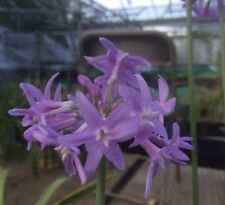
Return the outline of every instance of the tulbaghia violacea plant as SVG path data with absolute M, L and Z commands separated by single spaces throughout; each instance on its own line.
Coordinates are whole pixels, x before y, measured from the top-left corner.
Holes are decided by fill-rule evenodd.
M 192 10 L 195 14 L 197 18 L 202 19 L 209 20 L 216 19 L 220 18 L 219 17 L 218 0 L 192 0 L 191 2 L 192 6 Z M 225 0 L 222 0 L 222 8 L 224 14 L 225 12 Z M 185 2 L 188 0 L 183 0 L 181 1 Z
M 121 170 L 125 168 L 124 158 L 119 143 L 133 139 L 130 149 L 134 146 L 140 145 L 149 157 L 149 168 L 147 172 L 146 192 L 145 197 L 149 196 L 152 178 L 160 167 L 166 167 L 172 162 L 183 164 L 187 163 L 190 158 L 182 151 L 192 149 L 190 143 L 191 137 L 181 137 L 179 127 L 177 123 L 173 123 L 173 131 L 172 136 L 168 136 L 164 121 L 164 116 L 172 112 L 175 106 L 176 98 L 169 98 L 169 88 L 165 79 L 159 75 L 158 83 L 159 91 L 157 95 L 152 95 L 153 91 L 147 84 L 140 74 L 140 70 L 146 68 L 150 68 L 150 63 L 141 57 L 137 56 L 133 56 L 117 48 L 112 42 L 105 38 L 99 38 L 101 44 L 107 49 L 107 53 L 100 56 L 90 57 L 86 57 L 86 61 L 104 73 L 92 81 L 86 75 L 79 75 L 78 78 L 79 83 L 86 88 L 87 92 L 76 91 L 75 96 L 69 94 L 67 100 L 62 100 L 60 87 L 57 88 L 54 96 L 51 96 L 51 89 L 53 81 L 58 74 L 53 75 L 48 82 L 43 93 L 37 88 L 32 85 L 25 83 L 20 84 L 21 87 L 30 105 L 28 109 L 13 109 L 8 112 L 14 116 L 23 116 L 22 125 L 29 128 L 24 132 L 24 137 L 28 143 L 28 147 L 30 150 L 32 143 L 39 142 L 42 148 L 50 145 L 58 152 L 61 157 L 66 170 L 71 175 L 78 173 L 82 183 L 86 182 L 88 177 L 95 173 L 102 159 L 106 159 L 114 164 L 115 167 Z M 79 159 L 80 148 L 83 144 L 87 151 L 87 158 L 83 165 Z

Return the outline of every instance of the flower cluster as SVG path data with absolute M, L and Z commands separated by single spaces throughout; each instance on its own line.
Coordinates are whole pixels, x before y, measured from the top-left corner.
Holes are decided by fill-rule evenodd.
M 172 112 L 175 106 L 176 98 L 169 98 L 169 88 L 167 83 L 163 77 L 159 76 L 158 83 L 159 93 L 153 92 L 140 74 L 140 69 L 150 67 L 150 63 L 141 57 L 130 55 L 120 49 L 116 48 L 112 42 L 105 38 L 99 38 L 100 42 L 107 50 L 106 54 L 94 57 L 86 57 L 87 62 L 104 73 L 92 81 L 87 76 L 79 75 L 78 78 L 79 83 L 87 89 L 86 95 L 80 91 L 76 91 L 75 95 L 69 95 L 66 101 L 61 99 L 61 87 L 58 86 L 53 96 L 51 91 L 52 83 L 58 74 L 53 75 L 48 82 L 43 92 L 31 84 L 21 83 L 20 86 L 24 93 L 30 106 L 27 110 L 18 108 L 10 110 L 9 113 L 14 116 L 23 116 L 22 125 L 29 128 L 24 132 L 24 137 L 28 143 L 29 150 L 34 142 L 40 143 L 41 147 L 52 146 L 58 152 L 62 159 L 65 168 L 69 175 L 73 175 L 78 173 L 82 184 L 86 182 L 88 177 L 94 174 L 100 162 L 103 157 L 114 164 L 119 169 L 124 169 L 125 167 L 123 155 L 119 145 L 122 142 L 133 139 L 130 149 L 135 146 L 139 145 L 144 149 L 149 157 L 149 167 L 147 175 L 146 190 L 145 196 L 149 196 L 152 178 L 157 172 L 160 166 L 164 167 L 173 162 L 184 164 L 190 159 L 187 156 L 182 150 L 186 149 L 189 150 L 193 148 L 190 144 L 191 137 L 181 137 L 179 127 L 177 123 L 173 123 L 173 131 L 172 136 L 168 136 L 164 123 L 164 116 Z M 85 145 L 88 154 L 84 164 L 82 164 L 79 158 L 81 145 Z
M 217 19 L 219 16 L 218 1 L 214 0 L 193 0 L 191 1 L 192 5 L 192 9 L 194 13 L 195 13 L 198 18 L 203 19 L 209 20 L 212 19 Z M 222 9 L 225 14 L 225 0 L 223 0 L 223 7 Z M 186 0 L 182 0 L 180 1 L 186 2 Z

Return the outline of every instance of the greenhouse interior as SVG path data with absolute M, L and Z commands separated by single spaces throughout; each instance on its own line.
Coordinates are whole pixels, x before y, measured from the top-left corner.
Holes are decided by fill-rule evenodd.
M 213 205 L 225 205 L 225 0 L 47 0 L 1 0 L 0 5 L 0 205 Z

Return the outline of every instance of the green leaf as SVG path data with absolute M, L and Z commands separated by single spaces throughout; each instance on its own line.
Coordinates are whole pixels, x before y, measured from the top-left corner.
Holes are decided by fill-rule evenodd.
M 55 203 L 54 205 L 65 205 L 72 202 L 76 201 L 81 198 L 81 197 L 85 195 L 96 188 L 96 182 L 97 184 L 96 180 L 95 182 L 90 183 L 84 186 L 79 189 L 78 189 L 73 192 L 72 192 L 65 197 L 65 198 L 60 201 Z
M 64 178 L 60 178 L 56 180 L 48 186 L 38 200 L 35 204 L 36 205 L 46 205 L 49 200 L 56 191 L 61 186 L 67 181 L 68 181 L 68 178 L 62 177 Z
M 8 172 L 8 170 L 4 169 L 6 170 L 0 170 L 0 205 L 4 205 L 4 197 L 5 183 L 7 178 Z
M 92 182 L 86 185 L 81 187 L 81 188 L 74 191 L 67 195 L 65 198 L 58 202 L 54 203 L 54 205 L 67 205 L 69 203 L 74 202 L 81 198 L 88 193 L 96 189 L 96 187 L 97 181 L 93 181 L 95 182 Z M 112 175 L 107 177 L 106 176 L 106 180 L 108 180 L 112 178 L 113 177 Z

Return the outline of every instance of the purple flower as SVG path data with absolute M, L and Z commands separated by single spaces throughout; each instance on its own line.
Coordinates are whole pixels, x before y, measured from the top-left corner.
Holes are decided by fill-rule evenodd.
M 108 116 L 102 117 L 96 109 L 81 92 L 77 91 L 76 98 L 76 103 L 79 109 L 80 114 L 84 119 L 87 124 L 87 128 L 86 128 L 80 132 L 75 132 L 69 136 L 63 137 L 61 138 L 61 142 L 67 144 L 85 144 L 87 149 L 88 153 L 87 159 L 85 165 L 85 170 L 88 175 L 93 174 L 96 170 L 103 156 L 113 163 L 118 169 L 124 169 L 124 162 L 122 154 L 118 142 L 127 140 L 132 137 L 136 134 L 137 126 L 138 121 L 134 118 L 129 116 L 129 106 L 121 106 L 112 111 Z
M 159 88 L 159 100 L 160 104 L 163 109 L 164 114 L 168 114 L 172 112 L 174 110 L 176 103 L 176 98 L 173 97 L 173 98 L 167 100 L 167 99 L 169 95 L 169 87 L 165 79 L 161 76 L 159 76 L 158 84 Z
M 159 101 L 161 106 L 163 110 L 163 112 L 164 113 L 160 114 L 160 120 L 163 124 L 164 122 L 164 115 L 170 114 L 174 109 L 176 104 L 176 98 L 173 97 L 173 98 L 167 100 L 167 99 L 169 95 L 169 87 L 166 81 L 163 77 L 159 75 L 158 85 L 159 89 Z
M 88 91 L 86 96 L 92 103 L 93 104 L 100 109 L 103 109 L 104 107 L 104 95 L 107 91 L 107 88 L 105 87 L 103 87 L 99 84 L 95 82 L 93 83 L 87 76 L 83 75 L 79 75 L 78 78 L 79 83 L 87 89 L 87 91 Z
M 26 83 L 21 83 L 20 86 L 24 93 L 30 105 L 29 109 L 24 109 L 18 108 L 10 110 L 9 113 L 14 116 L 23 116 L 22 124 L 24 127 L 31 126 L 24 134 L 25 139 L 31 142 L 37 141 L 33 135 L 33 131 L 37 132 L 36 131 L 38 126 L 42 124 L 50 127 L 58 132 L 67 130 L 71 128 L 74 129 L 77 127 L 77 123 L 76 118 L 78 115 L 75 109 L 75 104 L 71 101 L 61 101 L 61 89 L 59 85 L 52 100 L 51 97 L 51 87 L 54 80 L 58 74 L 58 73 L 50 78 L 47 84 L 43 93 L 37 88 L 30 84 Z M 43 145 L 48 145 L 47 140 L 45 144 L 43 141 Z
M 125 102 L 131 102 L 132 104 L 132 110 L 131 115 L 136 117 L 140 121 L 140 125 L 136 137 L 135 142 L 133 146 L 141 143 L 153 135 L 157 135 L 157 137 L 161 137 L 167 139 L 167 134 L 165 129 L 164 126 L 160 120 L 160 115 L 163 114 L 163 109 L 159 101 L 153 101 L 149 88 L 147 84 L 143 78 L 139 75 L 135 75 L 138 82 L 138 84 L 139 90 L 134 90 L 136 89 L 126 86 L 120 86 L 120 93 L 123 98 Z
M 107 49 L 107 53 L 104 55 L 102 55 L 94 57 L 85 57 L 88 62 L 89 63 L 104 73 L 104 75 L 97 78 L 95 81 L 100 83 L 101 84 L 105 84 L 109 81 L 114 81 L 118 80 L 121 82 L 131 85 L 135 82 L 135 78 L 134 78 L 133 74 L 138 73 L 138 69 L 141 68 L 146 68 L 151 66 L 149 62 L 143 58 L 139 56 L 134 56 L 127 53 L 126 53 L 120 49 L 116 48 L 114 44 L 106 38 L 99 38 L 100 43 Z
M 169 165 L 172 161 L 182 164 L 186 164 L 189 160 L 188 156 L 180 149 L 186 149 L 190 150 L 193 148 L 188 142 L 192 139 L 189 137 L 180 137 L 180 131 L 179 127 L 175 122 L 173 125 L 173 135 L 171 139 L 167 142 L 164 141 L 164 145 L 162 144 L 162 140 L 158 141 L 158 143 L 155 139 L 154 143 L 150 140 L 145 141 L 142 145 L 143 149 L 146 151 L 150 158 L 150 162 L 146 181 L 146 186 L 145 197 L 147 198 L 150 193 L 151 187 L 152 179 L 156 174 L 160 166 L 164 168 Z
M 82 184 L 85 184 L 87 180 L 87 177 L 84 170 L 79 158 L 80 150 L 75 146 L 67 146 L 59 142 L 60 134 L 55 131 L 52 129 L 44 125 L 38 125 L 36 130 L 33 130 L 32 134 L 35 139 L 42 144 L 46 144 L 53 146 L 56 151 L 57 151 L 61 158 L 64 166 L 69 176 L 75 175 L 77 172 L 79 176 Z
M 29 127 L 24 133 L 24 137 L 28 142 L 28 149 L 31 149 L 32 142 L 39 142 L 42 149 L 48 146 L 53 146 L 58 152 L 62 158 L 63 163 L 69 175 L 73 175 L 77 171 L 81 179 L 82 184 L 86 182 L 86 176 L 83 169 L 78 157 L 79 153 L 78 148 L 61 145 L 58 140 L 58 138 L 62 133 L 75 130 L 81 124 L 76 119 L 78 115 L 75 109 L 75 104 L 71 101 L 61 101 L 61 89 L 59 85 L 52 100 L 51 97 L 51 87 L 54 80 L 58 74 L 57 73 L 50 78 L 47 84 L 43 93 L 37 88 L 30 84 L 25 83 L 21 83 L 20 86 L 24 93 L 30 105 L 29 109 L 24 109 L 18 108 L 10 110 L 9 113 L 14 116 L 24 116 L 22 121 L 22 125 L 26 127 L 29 126 Z
M 102 88 L 103 90 L 102 86 L 97 83 L 93 83 L 87 76 L 83 75 L 79 75 L 78 78 L 79 83 L 87 89 L 87 92 L 88 90 L 87 96 L 94 105 L 96 103 L 94 102 L 101 100 L 102 94 Z
M 78 156 L 80 154 L 80 150 L 78 148 L 74 147 L 68 147 L 61 145 L 58 146 L 54 149 L 58 152 L 62 159 L 63 163 L 64 166 L 66 170 L 69 175 L 69 176 L 76 175 L 77 172 L 81 180 L 81 183 L 84 184 L 87 182 L 87 177 L 82 165 Z
M 203 19 L 217 19 L 219 16 L 218 2 L 217 1 L 209 0 L 193 0 L 192 3 L 192 9 L 194 13 L 195 13 L 198 18 Z M 223 1 L 223 11 L 225 14 L 225 1 Z M 184 1 L 185 3 L 185 0 L 181 0 Z
M 78 78 L 79 83 L 86 88 L 86 94 L 76 90 L 76 96 L 68 95 L 68 100 L 62 100 L 61 95 L 61 86 L 57 87 L 54 96 L 51 95 L 51 88 L 54 80 L 58 74 L 53 75 L 49 80 L 43 92 L 31 84 L 21 83 L 20 86 L 24 93 L 29 103 L 29 108 L 25 109 L 18 108 L 10 110 L 9 113 L 14 116 L 23 116 L 22 125 L 27 128 L 24 133 L 24 137 L 28 143 L 28 149 L 31 148 L 32 143 L 36 142 L 40 143 L 42 149 L 50 145 L 60 155 L 66 171 L 70 175 L 79 174 L 82 184 L 87 181 L 87 176 L 94 174 L 99 164 L 103 157 L 114 164 L 119 169 L 124 169 L 124 161 L 122 152 L 118 143 L 131 139 L 135 139 L 133 143 L 130 147 L 140 145 L 146 152 L 149 155 L 150 161 L 147 178 L 145 196 L 147 197 L 150 192 L 152 178 L 157 172 L 160 166 L 165 167 L 172 162 L 176 162 L 184 165 L 189 159 L 186 154 L 181 150 L 185 149 L 189 150 L 193 148 L 190 144 L 191 137 L 180 137 L 180 132 L 179 127 L 175 122 L 173 125 L 173 134 L 170 140 L 164 125 L 164 116 L 172 112 L 175 106 L 176 98 L 168 98 L 169 94 L 169 87 L 165 79 L 160 76 L 158 81 L 159 91 L 158 95 L 152 95 L 152 91 L 139 73 L 139 67 L 149 67 L 150 65 L 146 60 L 138 56 L 131 56 L 120 49 L 116 48 L 112 42 L 105 38 L 100 38 L 101 44 L 107 49 L 107 53 L 103 55 L 94 57 L 86 57 L 87 61 L 94 66 L 102 71 L 103 75 L 97 78 L 92 82 L 87 76 L 79 75 Z M 79 158 L 80 152 L 80 146 L 85 147 L 88 154 L 83 168 Z

